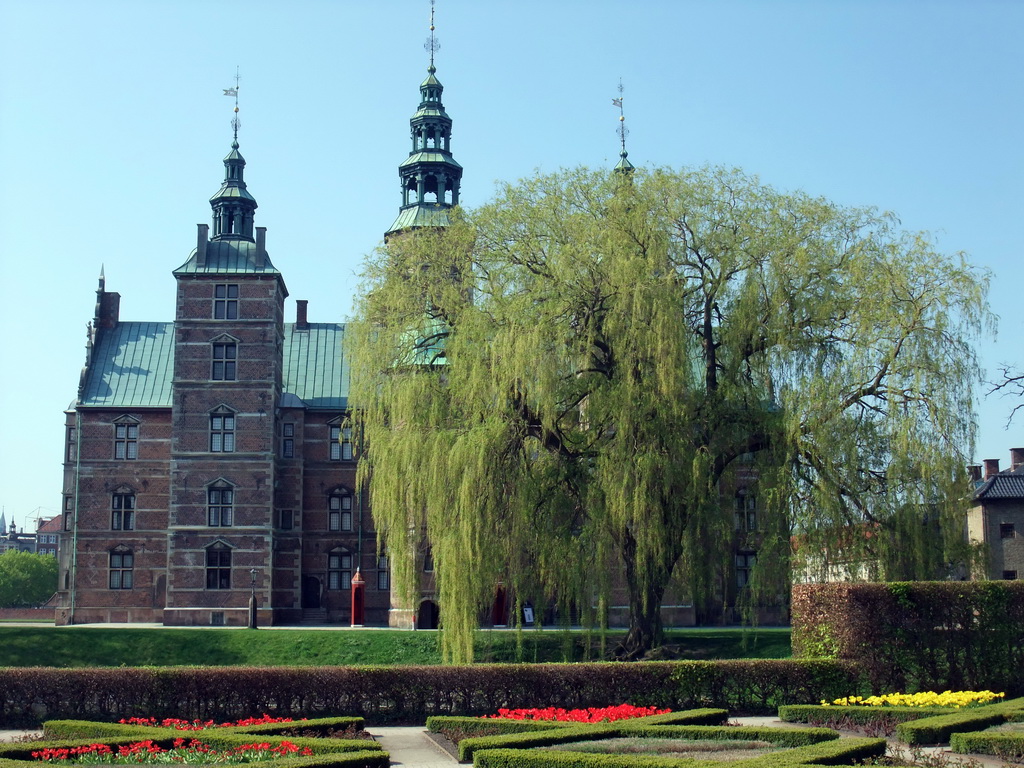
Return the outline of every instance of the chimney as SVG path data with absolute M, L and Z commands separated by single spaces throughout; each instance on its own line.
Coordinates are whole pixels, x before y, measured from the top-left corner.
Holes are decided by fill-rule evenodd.
M 1024 464 L 1024 448 L 1010 448 L 1011 460 L 1011 469 L 1016 469 Z
M 120 294 L 115 292 L 108 292 L 104 291 L 101 295 L 100 299 L 100 316 L 98 319 L 97 327 L 105 329 L 114 328 L 117 324 L 119 320 L 119 312 Z
M 981 480 L 981 465 L 968 465 L 967 468 L 971 482 L 975 484 L 980 484 Z
M 987 480 L 999 473 L 999 459 L 984 459 L 984 479 Z
M 197 267 L 204 268 L 207 266 L 207 251 L 209 228 L 209 224 L 198 224 L 197 227 Z
M 309 325 L 307 317 L 307 310 L 308 300 L 296 300 L 296 330 L 309 330 Z
M 266 227 L 256 227 L 256 261 L 255 268 L 262 269 L 265 267 L 266 259 Z

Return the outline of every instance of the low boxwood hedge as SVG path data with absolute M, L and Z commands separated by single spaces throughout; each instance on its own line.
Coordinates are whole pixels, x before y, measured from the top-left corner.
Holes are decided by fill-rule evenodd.
M 561 751 L 508 749 L 487 749 L 475 753 L 474 768 L 722 768 L 722 762 L 633 755 L 598 754 Z M 852 738 L 818 743 L 750 759 L 728 763 L 731 768 L 794 768 L 805 765 L 855 763 L 885 755 L 886 742 L 882 739 Z
M 950 737 L 950 748 L 952 752 L 963 754 L 988 754 L 996 756 L 1003 760 L 1018 762 L 1024 761 L 1024 732 L 1002 732 L 982 731 L 970 733 L 953 733 Z
M 577 726 L 577 722 L 557 721 L 519 720 L 514 719 L 447 716 L 434 716 L 427 719 L 426 726 L 429 731 L 441 734 L 456 744 L 465 738 L 505 734 L 543 731 L 553 728 Z M 726 722 L 728 712 L 723 709 L 702 708 L 700 709 L 678 711 L 615 722 L 648 725 L 697 724 L 717 725 Z
M 567 728 L 556 728 L 540 731 L 467 738 L 458 743 L 459 762 L 470 762 L 475 753 L 487 749 L 527 749 L 574 742 L 633 736 L 639 737 L 705 740 L 757 740 L 788 747 L 801 747 L 819 742 L 838 739 L 838 733 L 826 728 L 798 728 L 788 729 L 729 726 L 644 725 L 638 721 L 646 718 L 603 724 L 580 724 Z
M 1024 697 L 1007 701 L 959 710 L 953 713 L 923 718 L 902 723 L 897 727 L 896 734 L 898 739 L 911 745 L 939 744 L 949 742 L 952 733 L 975 731 L 1006 722 L 1008 718 L 1024 709 Z
M 315 731 L 331 732 L 361 725 L 361 718 L 326 718 L 321 720 L 205 729 L 200 731 L 141 725 L 84 721 L 47 721 L 43 728 L 44 740 L 27 743 L 0 743 L 0 768 L 39 768 L 39 762 L 31 757 L 31 753 L 46 748 L 66 748 L 99 743 L 114 747 L 150 740 L 165 749 L 172 748 L 176 739 L 196 739 L 218 750 L 229 749 L 258 741 L 276 745 L 286 740 L 301 748 L 307 747 L 317 754 L 310 756 L 291 756 L 260 762 L 267 768 L 388 768 L 391 759 L 376 741 L 279 735 L 281 729 L 310 726 Z M 275 726 L 279 733 L 268 733 Z
M 869 725 L 884 722 L 898 723 L 943 714 L 958 712 L 958 709 L 942 707 L 916 707 L 894 706 L 875 707 L 865 706 L 805 705 L 785 705 L 778 708 L 778 718 L 785 722 L 809 723 L 833 727 L 846 724 Z

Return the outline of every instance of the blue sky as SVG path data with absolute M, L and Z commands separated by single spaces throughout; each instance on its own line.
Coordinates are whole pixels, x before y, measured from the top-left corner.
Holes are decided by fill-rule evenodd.
M 427 66 L 428 1 L 224 0 L 125 1 L 0 0 L 0 257 L 1 261 L 0 504 L 21 526 L 30 516 L 57 512 L 61 488 L 62 412 L 75 396 L 101 264 L 126 320 L 171 320 L 175 311 L 173 269 L 186 260 L 223 174 L 222 159 L 229 149 L 232 101 L 221 94 L 241 68 L 241 142 L 249 188 L 258 201 L 257 224 L 268 227 L 268 250 L 291 291 L 285 317 L 294 319 L 294 299 L 308 299 L 310 321 L 334 321 L 348 316 L 362 258 L 377 245 L 401 202 L 396 167 L 409 150 L 408 125 Z M 720 165 L 740 167 L 774 186 L 895 212 L 907 229 L 932 231 L 943 251 L 963 251 L 992 274 L 991 307 L 1000 317 L 998 340 L 984 339 L 978 352 L 992 376 L 1001 361 L 1024 367 L 1023 268 L 1019 229 L 1024 209 L 1024 45 L 1024 3 L 837 0 L 796 2 L 563 0 L 506 2 L 439 0 L 437 66 L 453 128 L 453 155 L 465 167 L 461 202 L 471 206 L 489 198 L 496 182 L 577 165 L 608 167 L 618 159 L 617 114 L 610 101 L 623 78 L 630 158 L 638 165 Z M 1024 445 L 1024 417 L 1005 430 L 1011 400 L 982 398 L 977 458 L 1008 458 L 1009 448 Z

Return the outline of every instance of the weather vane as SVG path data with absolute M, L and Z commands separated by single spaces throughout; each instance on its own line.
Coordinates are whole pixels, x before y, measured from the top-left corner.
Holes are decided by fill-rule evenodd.
M 619 118 L 619 125 L 617 129 L 617 133 L 620 139 L 622 157 L 626 157 L 625 141 L 629 131 L 625 124 L 625 120 L 623 106 L 623 94 L 624 88 L 621 78 L 617 89 L 619 93 L 618 98 L 612 98 L 613 105 L 619 108 L 620 113 Z
M 235 85 L 233 88 L 223 89 L 223 95 L 233 97 L 235 102 L 234 107 L 234 116 L 231 122 L 233 133 L 234 144 L 237 145 L 238 130 L 240 126 L 240 122 L 238 116 L 239 109 L 238 104 L 238 92 L 240 87 L 239 83 L 240 79 L 239 69 L 236 65 Z
M 434 54 L 440 48 L 440 44 L 434 34 L 435 27 L 434 20 L 435 0 L 431 0 L 430 30 L 430 34 L 423 47 L 430 53 L 430 68 L 434 69 Z

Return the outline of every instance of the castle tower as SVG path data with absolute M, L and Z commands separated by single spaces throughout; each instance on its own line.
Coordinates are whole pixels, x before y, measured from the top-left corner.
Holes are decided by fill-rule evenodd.
M 282 276 L 269 259 L 265 245 L 265 228 L 254 226 L 255 198 L 248 192 L 244 178 L 245 161 L 239 151 L 237 116 L 233 122 L 235 134 L 229 154 L 224 158 L 225 174 L 221 187 L 211 199 L 212 225 L 199 224 L 196 247 L 186 262 L 173 273 L 177 281 L 172 392 L 172 418 L 165 624 L 238 624 L 247 611 L 251 588 L 261 608 L 269 610 L 275 482 L 275 409 L 282 392 L 283 309 L 287 291 Z
M 402 202 L 398 216 L 386 233 L 386 238 L 399 231 L 420 227 L 446 226 L 449 222 L 448 211 L 459 204 L 462 167 L 451 155 L 451 138 L 452 120 L 445 111 L 442 101 L 443 86 L 435 75 L 434 54 L 438 47 L 434 35 L 433 14 L 432 10 L 430 34 L 427 44 L 430 55 L 427 78 L 420 85 L 421 100 L 417 110 L 410 120 L 412 146 L 409 155 L 399 166 L 402 194 Z

